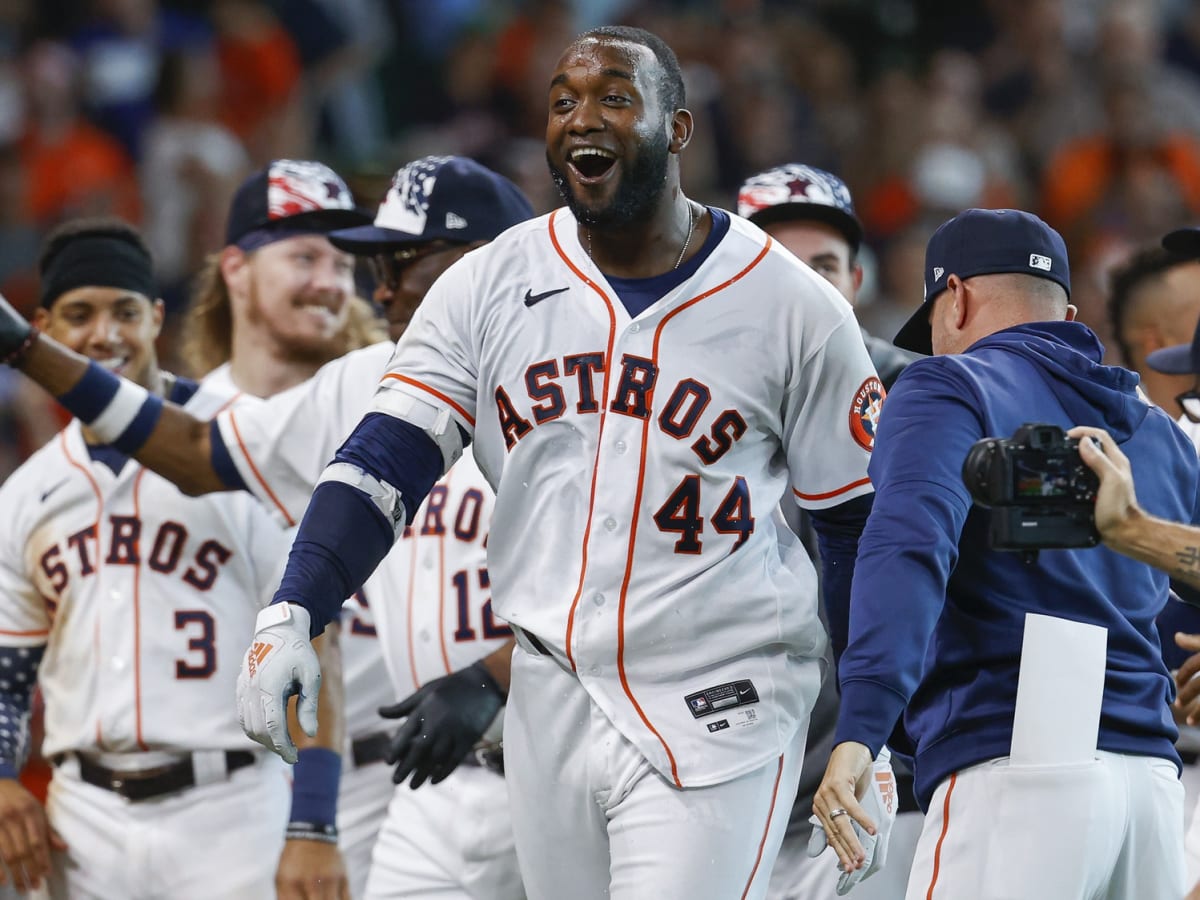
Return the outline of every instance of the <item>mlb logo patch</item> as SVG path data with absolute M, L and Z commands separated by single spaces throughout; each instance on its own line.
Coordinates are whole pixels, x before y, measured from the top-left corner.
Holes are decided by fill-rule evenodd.
M 705 696 L 694 696 L 689 699 L 689 704 L 694 714 L 697 715 L 709 711 L 709 704 Z
M 1029 262 L 1029 267 L 1049 272 L 1052 268 L 1052 261 L 1049 257 L 1035 253 L 1030 255 Z

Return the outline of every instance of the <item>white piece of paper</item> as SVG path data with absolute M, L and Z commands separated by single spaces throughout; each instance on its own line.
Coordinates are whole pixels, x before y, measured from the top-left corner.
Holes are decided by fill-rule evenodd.
M 1087 762 L 1095 757 L 1106 666 L 1107 628 L 1055 617 L 1028 613 L 1025 622 L 1011 750 L 1011 763 L 1017 765 L 1066 765 Z

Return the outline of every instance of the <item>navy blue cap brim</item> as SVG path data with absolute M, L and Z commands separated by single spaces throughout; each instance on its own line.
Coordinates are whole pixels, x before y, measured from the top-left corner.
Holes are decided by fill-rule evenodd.
M 332 232 L 327 236 L 334 246 L 351 253 L 360 254 L 370 254 L 375 252 L 409 245 L 430 243 L 434 240 L 443 239 L 440 235 L 430 236 L 414 234 L 369 224 L 357 227 L 340 229 Z
M 904 324 L 893 339 L 893 344 L 902 349 L 929 356 L 933 355 L 931 336 L 930 314 L 933 300 L 923 303 Z
M 1146 362 L 1151 369 L 1164 374 L 1173 375 L 1193 374 L 1195 370 L 1193 365 L 1191 352 L 1193 347 L 1189 344 L 1182 344 L 1161 349 L 1148 354 Z
M 1188 227 L 1170 232 L 1162 238 L 1162 247 L 1170 252 L 1182 255 L 1200 257 L 1200 228 Z
M 774 223 L 789 222 L 816 221 L 828 225 L 841 233 L 851 247 L 856 251 L 861 245 L 864 234 L 862 225 L 857 219 L 848 213 L 835 207 L 815 203 L 785 202 L 760 209 L 748 217 L 750 221 L 762 228 Z

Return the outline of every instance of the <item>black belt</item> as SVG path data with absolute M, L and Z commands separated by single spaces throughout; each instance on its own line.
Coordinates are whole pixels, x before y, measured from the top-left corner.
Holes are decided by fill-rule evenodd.
M 897 813 L 919 812 L 920 808 L 915 797 L 914 781 L 913 776 L 906 773 L 896 773 L 897 801 Z
M 536 635 L 529 631 L 510 624 L 510 628 L 515 632 L 519 632 L 530 644 L 534 651 L 543 656 L 553 656 L 543 643 Z
M 131 771 L 119 771 L 102 766 L 81 754 L 72 754 L 78 759 L 80 779 L 89 784 L 111 791 L 131 801 L 146 800 L 187 789 L 196 785 L 192 756 L 189 754 L 179 761 L 143 770 Z M 248 751 L 225 751 L 226 774 L 254 764 L 256 760 L 255 754 Z M 53 761 L 55 765 L 60 765 L 68 754 L 57 754 Z
M 351 748 L 352 761 L 356 768 L 385 760 L 390 745 L 391 737 L 385 733 L 376 733 L 353 741 Z M 502 751 L 499 747 L 483 747 L 471 750 L 462 761 L 462 765 L 481 767 L 503 776 L 504 770 Z

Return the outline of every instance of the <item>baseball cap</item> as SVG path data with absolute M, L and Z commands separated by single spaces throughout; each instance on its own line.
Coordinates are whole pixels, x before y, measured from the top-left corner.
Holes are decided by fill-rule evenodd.
M 349 188 L 340 176 L 322 163 L 305 160 L 276 159 L 244 180 L 234 195 L 227 220 L 226 243 L 248 251 L 287 237 L 316 233 L 324 234 L 334 229 L 348 227 L 370 221 L 370 216 L 357 210 Z
M 928 355 L 932 355 L 930 317 L 932 302 L 945 290 L 949 275 L 954 274 L 963 279 L 986 274 L 1019 273 L 1045 278 L 1060 284 L 1070 296 L 1070 280 L 1067 250 L 1061 235 L 1036 216 L 1025 211 L 1006 209 L 997 210 L 969 209 L 943 223 L 929 239 L 926 250 L 924 280 L 924 302 L 899 331 L 893 342 L 897 347 Z
M 1166 374 L 1177 375 L 1200 373 L 1200 324 L 1198 324 L 1192 343 L 1171 346 L 1154 351 L 1147 355 L 1146 360 L 1148 366 L 1156 371 Z
M 510 227 L 533 217 L 533 207 L 514 183 L 471 159 L 457 156 L 429 156 L 412 161 L 397 171 L 372 224 L 338 230 L 329 236 L 335 246 L 353 253 L 372 253 L 382 249 L 442 240 L 459 243 L 491 240 Z
M 863 227 L 855 212 L 849 189 L 841 179 L 827 171 L 806 165 L 793 163 L 779 166 L 751 176 L 742 185 L 738 193 L 737 214 L 761 226 L 780 221 L 815 220 L 832 226 L 844 236 L 853 249 L 857 250 L 863 238 Z
M 1200 227 L 1184 227 L 1170 232 L 1163 237 L 1161 242 L 1163 247 L 1170 252 L 1189 257 L 1200 257 Z

